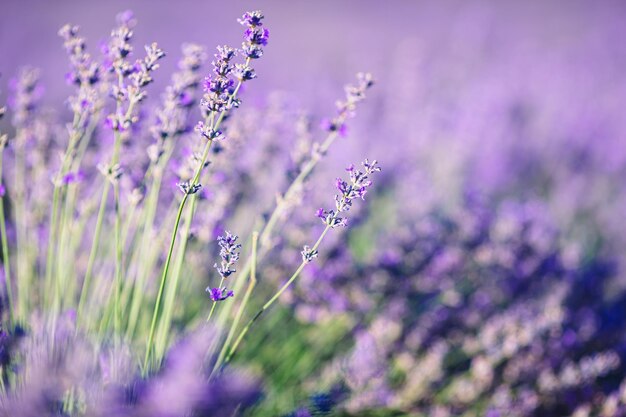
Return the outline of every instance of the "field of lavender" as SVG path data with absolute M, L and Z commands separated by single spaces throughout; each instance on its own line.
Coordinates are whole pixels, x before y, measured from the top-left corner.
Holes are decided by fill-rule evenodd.
M 620 1 L 560 0 L 544 2 L 323 0 L 315 2 L 205 2 L 182 0 L 175 2 L 60 2 L 6 0 L 0 18 L 0 416 L 13 417 L 315 417 L 479 417 L 626 417 L 626 43 L 626 4 Z

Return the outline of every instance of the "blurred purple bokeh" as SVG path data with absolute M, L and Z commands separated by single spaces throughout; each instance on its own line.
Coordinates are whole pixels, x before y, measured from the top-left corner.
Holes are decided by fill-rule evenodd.
M 398 47 L 409 42 L 428 53 L 435 52 L 453 63 L 461 57 L 473 63 L 478 71 L 482 65 L 505 68 L 499 75 L 513 83 L 516 76 L 511 67 L 521 72 L 542 73 L 554 87 L 544 95 L 561 94 L 577 86 L 560 85 L 561 74 L 550 71 L 546 58 L 571 61 L 572 65 L 585 68 L 585 75 L 599 83 L 594 93 L 600 96 L 607 87 L 601 82 L 612 77 L 614 72 L 624 72 L 625 49 L 620 41 L 626 34 L 622 23 L 626 14 L 626 4 L 617 1 L 597 2 L 588 1 L 516 2 L 414 1 L 282 1 L 271 0 L 228 2 L 181 0 L 175 2 L 157 1 L 85 1 L 3 0 L 0 18 L 0 70 L 4 80 L 15 75 L 19 66 L 30 65 L 44 68 L 43 81 L 47 89 L 47 102 L 59 103 L 69 90 L 61 81 L 68 65 L 57 31 L 64 23 L 78 24 L 94 53 L 101 41 L 107 38 L 117 12 L 132 8 L 140 22 L 135 34 L 137 46 L 156 40 L 170 56 L 163 64 L 164 73 L 173 70 L 182 42 L 197 42 L 210 48 L 221 43 L 238 44 L 240 33 L 233 25 L 235 18 L 248 8 L 260 8 L 265 12 L 271 33 L 271 48 L 258 66 L 263 81 L 254 89 L 259 95 L 278 89 L 293 91 L 307 103 L 314 103 L 319 91 L 340 86 L 358 70 L 372 71 L 381 82 L 391 77 L 389 64 L 397 53 Z M 603 56 L 608 54 L 620 58 L 609 68 Z M 154 88 L 158 89 L 168 77 L 160 76 Z M 8 93 L 2 88 L 0 99 Z M 529 86 L 519 85 L 521 91 Z

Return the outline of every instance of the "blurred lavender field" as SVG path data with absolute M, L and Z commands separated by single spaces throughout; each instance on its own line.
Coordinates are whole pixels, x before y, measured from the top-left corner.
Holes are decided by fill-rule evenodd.
M 626 4 L 618 1 L 486 2 L 443 1 L 178 2 L 56 2 L 4 0 L 0 17 L 0 107 L 8 105 L 0 124 L 3 154 L 4 283 L 0 345 L 0 416 L 437 416 L 626 416 L 626 92 Z M 100 74 L 95 82 L 74 81 L 89 98 L 67 102 L 78 89 L 65 81 L 70 65 L 58 30 L 67 22 L 78 25 Z M 147 59 L 124 70 L 125 54 L 108 63 L 117 46 L 109 37 L 114 26 L 133 29 L 131 61 L 145 56 L 143 46 L 157 41 L 167 56 L 149 50 Z M 244 16 L 245 43 L 234 59 L 216 45 L 241 45 L 243 29 L 235 21 L 248 9 L 263 9 L 262 24 Z M 137 88 L 148 97 L 133 103 L 132 90 L 120 88 L 139 73 L 155 78 Z M 221 74 L 216 63 L 252 58 Z M 251 62 L 258 79 L 247 80 L 245 68 Z M 358 161 L 378 159 L 382 172 Z M 69 29 L 66 43 L 78 37 Z

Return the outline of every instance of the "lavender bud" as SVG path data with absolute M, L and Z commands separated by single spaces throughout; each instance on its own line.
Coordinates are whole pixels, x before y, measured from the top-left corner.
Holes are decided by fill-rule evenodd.
M 349 211 L 352 206 L 354 200 L 358 198 L 364 200 L 368 188 L 373 184 L 369 177 L 372 173 L 380 171 L 376 160 L 371 162 L 367 159 L 363 161 L 364 171 L 357 170 L 354 165 L 350 165 L 346 170 L 349 175 L 349 182 L 345 181 L 340 178 L 336 179 L 336 187 L 341 194 L 335 195 L 335 200 L 336 212 L 332 210 L 328 211 L 321 208 L 317 210 L 316 215 L 328 226 L 334 228 L 347 225 L 347 219 L 339 216 L 339 213 Z
M 221 131 L 212 129 L 211 127 L 206 125 L 201 121 L 199 122 L 198 122 L 195 128 L 195 131 L 199 133 L 205 138 L 208 140 L 223 139 L 222 133 Z
M 227 230 L 224 235 L 218 237 L 218 243 L 220 247 L 220 253 L 221 261 L 220 265 L 215 264 L 214 266 L 222 278 L 225 279 L 237 271 L 233 268 L 239 259 L 241 244 L 236 243 L 238 236 L 232 234 Z
M 235 49 L 225 45 L 222 46 L 218 46 L 217 49 L 218 52 L 214 55 L 217 60 L 226 62 L 230 61 L 234 57 L 236 53 Z
M 232 297 L 234 296 L 234 292 L 232 290 L 228 290 L 226 287 L 220 288 L 215 288 L 207 287 L 206 290 L 209 294 L 210 299 L 215 302 L 222 301 L 226 300 L 227 298 Z
M 246 12 L 238 21 L 239 23 L 245 26 L 253 27 L 262 26 L 262 21 L 264 18 L 264 16 L 260 10 L 256 10 L 258 11 Z
M 318 251 L 312 249 L 308 246 L 306 244 L 301 252 L 303 262 L 308 263 L 309 263 L 315 258 L 318 256 Z
M 98 164 L 98 170 L 110 181 L 114 183 L 118 181 L 123 174 L 123 170 L 119 164 L 114 164 L 116 165 L 111 166 L 107 164 Z M 61 185 L 63 184 L 58 184 Z
M 253 79 L 257 77 L 254 71 L 254 69 L 244 64 L 236 64 L 235 67 L 234 72 L 234 76 L 239 80 L 243 82 L 244 81 L 248 81 Z
M 187 195 L 191 195 L 196 193 L 202 188 L 202 184 L 192 184 L 191 185 L 189 181 L 186 181 L 182 182 L 177 184 L 177 185 L 182 192 Z

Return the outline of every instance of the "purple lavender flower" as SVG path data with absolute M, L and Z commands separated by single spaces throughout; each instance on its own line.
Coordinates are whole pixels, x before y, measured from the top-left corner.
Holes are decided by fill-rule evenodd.
M 66 24 L 60 29 L 58 33 L 64 40 L 64 46 L 69 56 L 72 69 L 66 76 L 68 83 L 78 86 L 78 93 L 69 99 L 70 106 L 75 114 L 80 115 L 84 118 L 90 113 L 94 111 L 99 94 L 95 87 L 101 78 L 101 67 L 98 63 L 93 61 L 89 53 L 86 52 L 86 46 L 84 38 L 79 36 L 79 27 Z M 87 120 L 83 120 L 83 124 L 86 124 Z
M 259 26 L 263 26 L 262 21 L 264 18 L 264 16 L 260 10 L 249 12 L 245 12 L 242 18 L 238 19 L 239 23 L 253 28 Z
M 227 298 L 232 297 L 234 296 L 234 292 L 231 290 L 229 290 L 225 287 L 219 288 L 215 288 L 207 287 L 206 291 L 208 292 L 211 300 L 215 302 L 226 300 Z
M 165 143 L 189 130 L 188 121 L 190 110 L 196 99 L 196 91 L 200 81 L 199 70 L 206 59 L 204 48 L 194 44 L 184 44 L 182 48 L 183 56 L 178 64 L 179 71 L 173 74 L 171 84 L 167 87 L 163 97 L 163 103 L 156 111 L 156 120 L 151 129 L 155 142 L 148 150 L 149 157 L 153 164 L 157 162 L 166 150 L 172 148 L 174 143 Z
M 184 181 L 182 182 L 177 184 L 178 188 L 182 191 L 183 194 L 189 195 L 196 194 L 202 188 L 202 184 L 192 184 L 188 181 Z
M 223 138 L 222 131 L 216 130 L 205 124 L 200 120 L 196 125 L 194 129 L 197 132 L 203 137 L 208 140 L 212 140 L 219 139 Z
M 224 235 L 218 237 L 218 243 L 220 247 L 220 253 L 221 261 L 220 265 L 216 264 L 214 266 L 222 278 L 225 279 L 237 271 L 233 268 L 239 259 L 240 254 L 241 244 L 236 243 L 238 236 L 232 234 L 227 230 Z
M 349 173 L 349 183 L 339 178 L 336 181 L 336 187 L 341 194 L 335 196 L 336 210 L 325 210 L 321 208 L 317 210 L 316 215 L 327 225 L 333 228 L 341 226 L 346 226 L 346 218 L 340 217 L 339 213 L 345 212 L 349 211 L 352 205 L 352 201 L 357 198 L 364 199 L 367 189 L 372 183 L 369 177 L 372 173 L 380 171 L 376 160 L 371 162 L 367 159 L 362 163 L 364 171 L 358 170 L 352 165 L 345 170 Z
M 311 248 L 307 245 L 306 244 L 301 252 L 301 255 L 304 262 L 309 263 L 313 261 L 313 259 L 317 257 L 319 253 L 318 252 L 318 251 Z
M 206 113 L 215 112 L 221 112 L 230 108 L 229 99 L 232 87 L 234 83 L 230 77 L 234 67 L 231 61 L 235 56 L 235 50 L 225 45 L 217 47 L 217 53 L 214 55 L 215 59 L 212 63 L 214 73 L 206 77 L 203 85 L 205 94 L 201 102 L 201 106 Z
M 64 41 L 64 46 L 69 56 L 72 67 L 66 78 L 70 82 L 79 86 L 88 85 L 93 85 L 100 80 L 100 68 L 98 64 L 92 61 L 91 57 L 86 51 L 85 39 L 79 36 L 79 27 L 66 24 L 58 32 Z
M 249 59 L 259 59 L 263 54 L 263 46 L 267 45 L 269 38 L 269 30 L 262 25 L 263 15 L 260 11 L 246 12 L 239 21 L 242 25 L 247 26 L 244 36 L 244 41 L 242 44 L 242 52 Z M 235 69 L 235 76 L 242 81 L 246 81 L 255 78 L 254 71 L 245 64 Z
M 70 172 L 64 175 L 62 179 L 63 184 L 66 185 L 83 181 L 85 177 L 84 173 L 81 171 L 77 171 L 79 172 Z
M 321 124 L 322 129 L 329 132 L 336 132 L 341 136 L 346 136 L 347 132 L 347 128 L 345 124 L 348 118 L 354 117 L 357 104 L 363 100 L 366 92 L 374 83 L 372 75 L 368 73 L 357 73 L 357 86 L 349 85 L 344 88 L 346 93 L 345 100 L 337 102 L 337 115 L 332 119 L 324 119 Z
M 245 56 L 252 59 L 256 59 L 260 58 L 263 54 L 263 49 L 262 47 L 267 45 L 269 38 L 269 30 L 265 28 L 259 27 L 249 27 L 245 32 L 244 37 L 245 41 L 242 45 L 242 50 Z
M 20 71 L 16 79 L 11 80 L 10 86 L 13 93 L 9 102 L 13 111 L 13 122 L 16 127 L 21 127 L 31 119 L 37 108 L 43 94 L 43 88 L 40 82 L 40 69 L 29 67 L 23 67 Z
M 131 12 L 127 11 L 118 15 L 117 20 L 118 25 L 112 32 L 110 41 L 105 50 L 110 63 L 109 70 L 115 74 L 117 80 L 111 81 L 111 95 L 119 105 L 116 113 L 109 115 L 107 119 L 107 126 L 116 131 L 125 131 L 139 119 L 131 113 L 134 105 L 144 100 L 146 96 L 145 87 L 153 81 L 152 72 L 159 68 L 158 61 L 166 55 L 155 43 L 145 46 L 146 57 L 131 63 L 128 58 L 133 49 L 130 43 L 133 36 L 133 28 L 136 23 Z M 128 111 L 121 111 L 121 103 L 128 103 Z
M 236 64 L 234 69 L 233 74 L 237 79 L 243 82 L 251 80 L 257 77 L 254 69 L 249 66 L 245 64 Z

